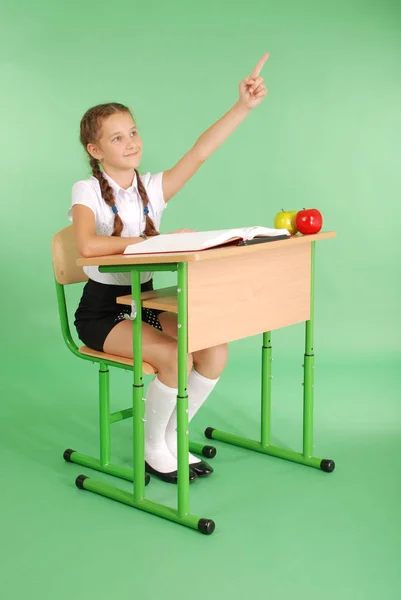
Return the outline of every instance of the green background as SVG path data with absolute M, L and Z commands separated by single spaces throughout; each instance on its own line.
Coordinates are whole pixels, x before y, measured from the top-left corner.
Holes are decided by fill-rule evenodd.
M 0 441 L 1 451 L 1 586 L 4 598 L 105 598 L 120 595 L 142 598 L 213 598 L 230 597 L 399 599 L 401 595 L 400 438 L 401 423 L 400 324 L 401 61 L 401 7 L 398 0 L 325 2 L 286 0 L 134 2 L 28 2 L 1 3 L 1 87 L 2 288 Z M 51 235 L 66 225 L 73 183 L 90 175 L 79 139 L 79 121 L 88 107 L 112 100 L 131 107 L 145 144 L 140 172 L 168 170 L 192 145 L 200 134 L 235 104 L 240 80 L 248 75 L 265 50 L 271 55 L 262 72 L 269 94 L 171 202 L 162 220 L 162 232 L 184 227 L 207 229 L 261 225 L 272 226 L 276 211 L 314 206 L 323 212 L 325 229 L 337 231 L 337 238 L 319 243 L 316 262 L 316 384 L 315 455 L 337 460 L 333 475 L 219 444 L 214 475 L 191 486 L 191 509 L 218 523 L 211 538 L 75 488 L 74 478 L 87 469 L 61 460 L 66 447 L 97 454 L 97 367 L 68 353 L 60 334 L 50 251 Z M 230 362 L 212 396 L 192 424 L 194 439 L 209 425 L 254 437 L 258 435 L 260 335 L 230 344 Z M 274 332 L 273 443 L 300 449 L 301 439 L 303 325 Z M 128 465 L 131 450 L 130 423 L 119 423 L 113 430 L 113 448 L 119 461 Z M 130 404 L 131 375 L 112 371 L 113 409 Z M 152 479 L 149 497 L 173 504 L 175 488 Z M 83 286 L 67 291 L 72 315 Z M 169 282 L 170 275 L 156 277 L 157 286 Z

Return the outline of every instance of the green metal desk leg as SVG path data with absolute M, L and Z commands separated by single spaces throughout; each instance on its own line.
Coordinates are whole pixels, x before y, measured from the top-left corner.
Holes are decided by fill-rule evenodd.
M 188 267 L 187 263 L 178 263 L 177 281 L 178 313 L 177 319 L 178 325 L 178 333 L 177 337 L 178 345 L 178 384 L 177 407 L 177 439 L 178 461 L 178 519 L 185 519 L 189 514 L 189 465 L 188 458 L 189 446 L 187 376 L 188 334 Z M 206 534 L 211 534 L 215 528 L 215 524 L 213 520 L 209 519 L 199 519 L 197 526 L 198 530 Z
M 205 430 L 205 434 L 208 439 L 219 440 L 234 445 L 308 466 L 320 469 L 327 472 L 332 472 L 336 466 L 332 459 L 322 459 L 312 456 L 313 450 L 313 416 L 314 370 L 313 337 L 314 313 L 314 282 L 315 260 L 315 242 L 311 242 L 311 288 L 310 319 L 306 322 L 305 339 L 304 372 L 304 390 L 303 399 L 304 403 L 303 424 L 303 452 L 301 453 L 277 447 L 270 444 L 271 383 L 271 355 L 270 332 L 263 333 L 262 365 L 261 436 L 260 442 L 214 429 L 210 427 Z
M 273 360 L 272 355 L 271 336 L 270 332 L 265 332 L 263 335 L 262 358 L 261 380 L 261 443 L 262 447 L 267 447 L 270 443 L 271 419 L 271 392 L 272 366 L 271 361 Z
M 134 358 L 133 381 L 133 442 L 134 472 L 134 499 L 136 503 L 140 503 L 144 499 L 145 469 L 144 444 L 144 420 L 145 406 L 144 387 L 142 369 L 142 321 L 141 298 L 141 285 L 140 272 L 136 271 L 131 271 L 132 299 L 136 307 L 136 317 L 133 322 L 133 354 Z
M 215 446 L 205 445 L 201 443 L 189 441 L 189 451 L 193 454 L 197 454 L 206 458 L 211 459 L 215 457 L 217 452 Z
M 303 453 L 306 458 L 312 457 L 313 451 L 313 421 L 314 399 L 314 352 L 313 348 L 314 338 L 314 285 L 315 255 L 315 244 L 313 241 L 311 251 L 311 285 L 310 318 L 305 325 L 305 348 L 303 370 L 304 368 L 303 389 Z
M 188 334 L 187 324 L 188 312 L 187 285 L 187 263 L 180 263 L 178 266 L 178 287 L 177 291 L 178 301 L 178 332 L 177 336 L 178 346 L 178 379 L 177 412 L 177 440 L 178 462 L 178 514 L 180 519 L 189 513 L 189 469 L 188 456 L 189 448 L 187 374 Z
M 142 330 L 140 276 L 140 271 L 132 270 L 132 300 L 136 303 L 137 313 L 133 323 L 133 350 L 134 358 L 133 381 L 133 408 L 134 464 L 133 476 L 134 486 L 133 493 L 129 493 L 105 483 L 94 480 L 84 475 L 79 475 L 76 480 L 77 487 L 105 496 L 133 507 L 197 530 L 206 535 L 213 533 L 216 524 L 210 519 L 200 518 L 189 513 L 189 470 L 188 455 L 189 443 L 188 418 L 187 373 L 188 336 L 187 324 L 188 298 L 187 275 L 187 263 L 180 263 L 177 268 L 178 272 L 178 380 L 177 413 L 178 475 L 178 506 L 177 510 L 161 504 L 145 499 L 144 420 L 144 388 L 142 372 Z M 120 415 L 113 420 L 120 420 Z
M 303 370 L 304 368 L 303 395 L 303 455 L 305 459 L 312 459 L 313 453 L 313 423 L 314 401 L 314 351 L 313 347 L 314 341 L 314 290 L 315 268 L 315 242 L 311 242 L 311 269 L 310 318 L 305 325 L 305 348 Z M 334 461 L 330 459 L 322 459 L 319 466 L 323 471 L 332 472 L 335 467 Z

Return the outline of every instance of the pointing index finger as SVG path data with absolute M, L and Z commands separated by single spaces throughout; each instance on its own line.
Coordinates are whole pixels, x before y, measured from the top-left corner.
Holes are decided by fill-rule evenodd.
M 252 72 L 250 76 L 254 78 L 258 76 L 263 66 L 269 57 L 269 53 L 265 53 L 262 58 L 261 58 Z

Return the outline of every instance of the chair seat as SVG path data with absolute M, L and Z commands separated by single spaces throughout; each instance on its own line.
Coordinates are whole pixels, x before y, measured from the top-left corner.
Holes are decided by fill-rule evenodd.
M 94 350 L 86 346 L 82 346 L 77 350 L 82 354 L 110 362 L 117 362 L 129 366 L 133 366 L 133 361 L 132 359 L 116 355 L 106 353 Z M 142 364 L 142 370 L 144 374 L 151 375 L 156 374 L 157 370 L 150 364 L 143 361 Z

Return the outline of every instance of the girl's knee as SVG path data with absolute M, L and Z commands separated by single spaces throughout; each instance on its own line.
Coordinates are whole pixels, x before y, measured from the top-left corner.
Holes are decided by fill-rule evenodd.
M 173 343 L 167 348 L 161 357 L 158 366 L 158 370 L 161 376 L 167 377 L 170 381 L 174 381 L 175 388 L 178 384 L 178 347 L 177 343 Z M 187 374 L 189 374 L 192 368 L 193 364 L 193 355 L 190 353 L 188 353 L 186 362 Z
M 217 354 L 218 362 L 221 366 L 221 371 L 225 368 L 228 358 L 228 344 L 225 343 L 218 346 L 217 347 Z
M 193 357 L 195 366 L 204 371 L 206 370 L 211 373 L 216 377 L 217 377 L 221 374 L 225 367 L 228 359 L 228 345 L 225 343 L 220 345 L 195 352 Z

